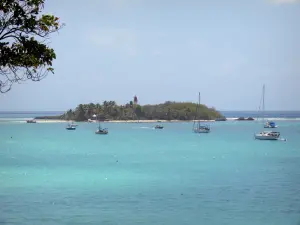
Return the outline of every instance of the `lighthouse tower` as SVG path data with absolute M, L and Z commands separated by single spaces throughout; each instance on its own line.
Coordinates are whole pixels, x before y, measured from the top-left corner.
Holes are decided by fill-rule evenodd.
M 138 103 L 138 99 L 136 95 L 135 94 L 133 101 L 134 105 L 137 105 Z

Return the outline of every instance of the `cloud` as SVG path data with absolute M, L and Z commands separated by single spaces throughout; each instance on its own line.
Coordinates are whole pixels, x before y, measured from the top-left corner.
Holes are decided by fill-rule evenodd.
M 300 0 L 269 0 L 269 2 L 276 4 L 286 4 L 299 3 L 300 1 Z
M 93 44 L 94 46 L 98 48 L 102 48 L 104 50 L 113 52 L 122 53 L 129 56 L 136 56 L 138 53 L 138 39 L 137 34 L 134 30 L 123 28 L 104 28 L 100 29 L 94 29 L 89 32 L 87 36 L 87 40 L 88 42 Z

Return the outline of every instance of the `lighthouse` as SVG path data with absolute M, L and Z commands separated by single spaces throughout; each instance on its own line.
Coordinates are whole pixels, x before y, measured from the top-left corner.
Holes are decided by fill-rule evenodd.
M 136 95 L 135 94 L 133 101 L 134 105 L 137 105 L 138 103 L 138 99 Z

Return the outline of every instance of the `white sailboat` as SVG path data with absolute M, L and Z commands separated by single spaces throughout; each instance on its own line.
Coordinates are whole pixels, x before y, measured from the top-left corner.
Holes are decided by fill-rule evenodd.
M 208 133 L 210 132 L 210 128 L 208 124 L 201 125 L 200 118 L 198 118 L 198 113 L 200 113 L 200 93 L 199 91 L 199 96 L 198 103 L 196 109 L 196 114 L 193 125 L 193 132 L 196 133 Z
M 76 126 L 72 125 L 73 124 L 68 124 L 66 128 L 68 130 L 76 130 Z
M 268 131 L 263 131 L 259 133 L 257 133 L 254 135 L 255 139 L 262 140 L 279 140 L 280 136 L 280 132 Z M 265 95 L 265 85 L 263 85 L 262 98 L 262 120 L 264 124 L 264 117 L 265 103 L 264 99 Z M 272 126 L 271 127 L 270 123 L 267 122 L 264 126 L 264 128 L 276 128 Z
M 73 123 L 75 122 L 72 122 L 68 124 L 66 128 L 68 130 L 76 130 L 76 127 L 79 125 L 75 124 Z
M 98 128 L 95 133 L 96 134 L 108 134 L 108 129 L 106 128 L 102 128 L 100 122 L 100 118 L 98 121 L 99 123 Z M 97 117 L 96 118 L 97 120 Z
M 265 85 L 263 86 L 262 101 L 262 107 L 263 117 L 264 119 L 265 105 Z M 279 127 L 274 123 L 276 122 L 271 121 L 267 121 L 264 125 L 264 128 L 275 128 Z

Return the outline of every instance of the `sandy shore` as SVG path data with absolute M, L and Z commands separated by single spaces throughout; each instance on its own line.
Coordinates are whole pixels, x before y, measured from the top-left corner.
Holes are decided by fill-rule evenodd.
M 104 121 L 101 123 L 161 123 L 178 123 L 193 122 L 193 120 L 188 121 L 180 120 L 170 120 L 172 121 L 164 120 L 114 120 L 110 121 Z M 265 121 L 300 121 L 300 118 L 265 118 Z M 72 121 L 58 120 L 36 120 L 38 124 L 39 123 L 68 123 Z M 222 122 L 224 121 L 206 120 L 197 120 L 195 121 L 206 122 Z M 236 119 L 238 119 L 239 118 L 227 118 L 227 121 L 234 121 L 240 122 Z M 82 122 L 85 123 L 97 123 L 97 121 L 92 121 L 94 122 Z M 241 122 L 251 122 L 251 119 L 250 121 L 244 120 L 245 121 L 239 121 Z M 254 118 L 254 121 L 258 119 Z
M 103 121 L 103 123 L 157 123 L 162 122 L 160 123 L 173 122 L 173 123 L 180 122 L 193 122 L 191 121 L 173 120 L 169 121 L 165 120 L 114 120 L 110 121 Z M 68 123 L 73 121 L 59 120 L 51 120 L 37 119 L 36 122 L 39 123 Z M 214 122 L 214 120 L 199 120 L 202 122 Z M 92 121 L 94 122 L 82 122 L 85 123 L 97 123 L 97 121 Z M 24 122 L 26 122 L 25 120 Z
M 174 120 L 169 121 L 165 120 L 117 120 L 113 120 L 111 121 L 105 121 L 102 123 L 161 123 L 185 123 L 192 122 L 194 121 Z M 36 122 L 39 123 L 69 123 L 73 121 L 61 120 L 41 119 L 37 119 Z M 265 118 L 265 121 L 300 121 L 300 118 Z M 0 119 L 0 122 L 5 122 L 22 123 L 26 123 L 26 120 L 22 119 L 21 120 L 17 119 Z M 222 122 L 224 121 L 206 120 L 199 120 L 202 122 Z M 227 121 L 235 121 L 240 122 L 236 120 L 239 118 L 227 118 Z M 95 121 L 91 122 L 77 122 L 80 123 L 98 123 Z M 241 121 L 242 122 L 247 122 L 247 121 L 246 119 L 245 121 Z M 76 122 L 74 121 L 74 123 L 78 123 Z M 253 119 L 256 120 L 256 119 L 257 118 Z M 249 122 L 251 122 L 252 121 L 248 121 Z
M 126 120 L 128 121 L 124 120 L 116 120 L 112 121 L 106 121 L 103 123 L 161 123 L 159 122 L 164 123 L 168 123 L 172 122 L 170 123 L 185 122 L 194 122 L 192 121 L 175 120 L 167 121 L 169 120 Z M 199 120 L 202 122 L 214 122 L 214 120 Z
M 61 120 L 50 120 L 40 119 L 36 119 L 38 120 L 34 120 L 38 123 L 67 123 L 71 121 Z

